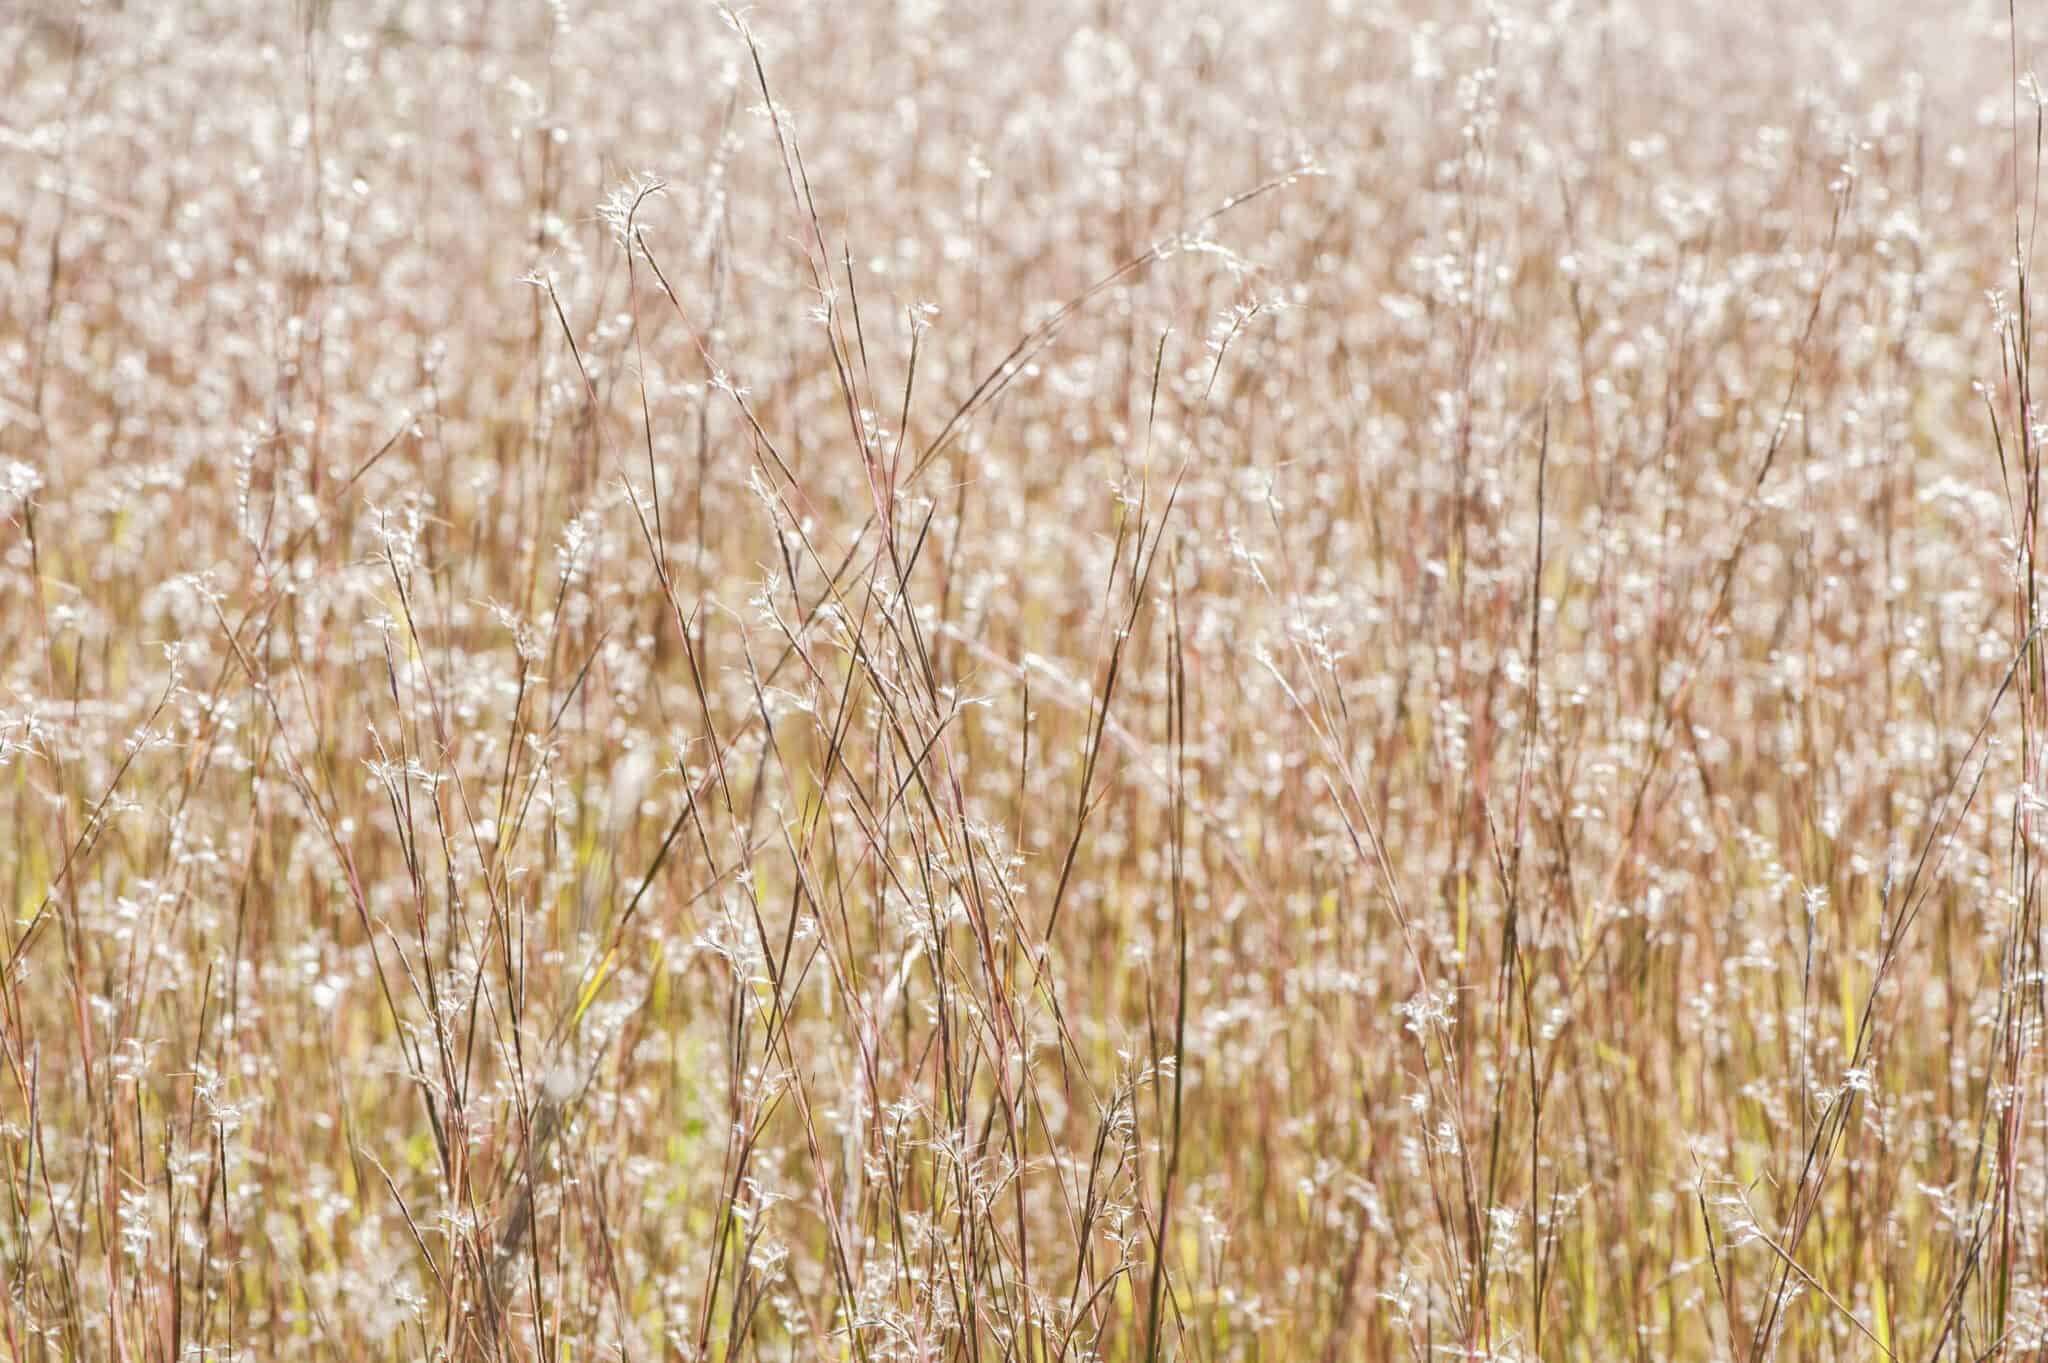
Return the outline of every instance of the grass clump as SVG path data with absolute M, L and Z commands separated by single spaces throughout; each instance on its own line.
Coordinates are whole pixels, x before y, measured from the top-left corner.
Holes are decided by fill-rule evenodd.
M 0 1344 L 9 1359 L 1343 1360 L 2014 1359 L 2048 1348 L 2048 1147 L 2044 1147 L 2042 419 L 2031 398 L 2042 16 L 1833 3 L 1767 17 L 1673 5 L 1038 4 L 1012 12 L 869 0 L 748 12 L 624 3 L 27 4 L 0 26 Z

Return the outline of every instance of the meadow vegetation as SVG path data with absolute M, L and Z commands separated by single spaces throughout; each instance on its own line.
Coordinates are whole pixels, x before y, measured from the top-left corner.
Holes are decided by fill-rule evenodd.
M 10 1360 L 1145 1360 L 2025 1360 L 2048 1350 L 2048 1087 L 2043 1055 L 2048 686 L 2038 553 L 2047 429 L 2030 393 L 2042 112 L 2027 66 L 2048 16 L 1983 4 L 1689 5 L 1676 0 L 771 2 L 744 13 L 646 0 L 13 0 L 0 11 L 0 1347 Z

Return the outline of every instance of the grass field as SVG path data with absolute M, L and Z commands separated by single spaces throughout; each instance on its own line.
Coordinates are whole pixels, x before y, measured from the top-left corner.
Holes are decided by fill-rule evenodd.
M 14 0 L 0 11 L 0 1357 L 44 1360 L 1190 1360 L 2019 1360 L 2048 1358 L 2048 652 L 2038 551 L 2048 419 L 2030 400 L 2046 10 L 1991 3 L 1710 6 L 1655 0 L 764 3 L 743 15 L 649 0 Z

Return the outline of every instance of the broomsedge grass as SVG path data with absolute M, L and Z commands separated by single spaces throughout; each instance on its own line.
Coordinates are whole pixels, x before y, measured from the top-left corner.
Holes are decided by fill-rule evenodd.
M 1348 1360 L 2025 1359 L 2048 1351 L 2048 1108 L 2044 1108 L 2042 423 L 2030 381 L 2043 105 L 2028 67 L 2048 14 L 1839 2 L 1769 13 L 1659 3 L 811 5 L 23 3 L 0 9 L 0 1345 L 8 1359 Z

